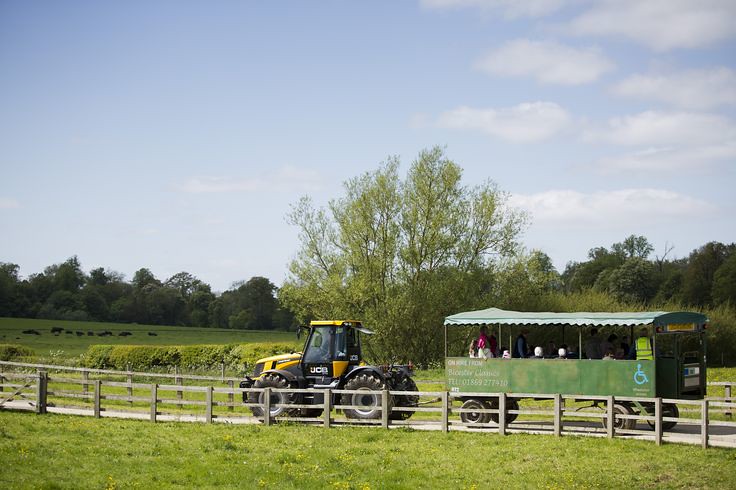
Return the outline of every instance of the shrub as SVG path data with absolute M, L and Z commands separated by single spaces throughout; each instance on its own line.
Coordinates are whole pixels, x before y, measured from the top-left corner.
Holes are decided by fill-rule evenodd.
M 27 347 L 15 344 L 0 344 L 0 360 L 5 361 L 9 361 L 31 357 L 35 357 L 35 352 L 31 349 Z
M 82 357 L 82 363 L 85 367 L 98 368 L 126 369 L 128 365 L 132 369 L 143 370 L 151 368 L 171 368 L 179 366 L 187 370 L 220 368 L 222 361 L 228 369 L 239 370 L 244 369 L 249 370 L 258 359 L 274 355 L 287 353 L 295 351 L 296 344 L 291 343 L 251 343 L 247 344 L 168 346 L 148 346 L 126 345 L 121 346 L 101 345 L 91 345 Z
M 113 347 L 112 345 L 93 345 L 88 347 L 87 351 L 81 356 L 81 363 L 84 367 L 100 369 L 110 368 L 109 357 Z

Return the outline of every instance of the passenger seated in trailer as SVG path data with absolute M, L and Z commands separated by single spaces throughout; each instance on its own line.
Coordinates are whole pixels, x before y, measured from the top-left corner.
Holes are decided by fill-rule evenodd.
M 584 352 L 587 359 L 602 359 L 601 345 L 601 341 L 599 337 L 597 328 L 592 328 L 590 331 L 590 338 L 585 342 L 584 347 Z
M 532 359 L 543 359 L 544 357 L 543 353 L 544 355 L 543 349 L 541 346 L 537 346 L 534 350 L 534 357 L 533 355 Z
M 615 360 L 615 357 L 613 349 L 609 348 L 605 351 L 603 358 L 603 360 Z
M 558 351 L 558 355 L 557 359 L 563 359 L 563 360 L 567 358 L 567 352 L 565 348 L 561 347 Z
M 470 358 L 476 358 L 478 355 L 478 341 L 477 339 L 473 339 L 470 344 L 468 354 Z
M 546 351 L 545 353 L 545 357 L 549 358 L 553 358 L 557 356 L 558 350 L 554 341 L 550 340 L 547 345 Z
M 607 340 L 603 341 L 601 344 L 601 351 L 604 355 L 605 357 L 605 353 L 609 350 L 610 350 L 615 353 L 615 342 L 618 338 L 616 334 L 612 334 L 608 336 Z

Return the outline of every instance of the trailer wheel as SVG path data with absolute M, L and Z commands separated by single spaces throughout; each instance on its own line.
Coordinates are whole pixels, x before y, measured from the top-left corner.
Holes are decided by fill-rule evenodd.
M 506 406 L 507 411 L 510 410 L 519 410 L 518 400 L 513 399 L 507 399 Z M 505 420 L 506 420 L 506 424 L 509 424 L 516 420 L 519 414 L 511 414 L 507 412 Z M 490 408 L 498 410 L 499 406 L 498 399 L 494 399 L 494 400 L 490 402 Z M 496 413 L 490 415 L 490 417 L 493 422 L 498 423 L 499 421 L 499 415 Z
M 664 417 L 679 418 L 679 408 L 674 404 L 667 403 L 662 405 L 662 416 Z M 677 424 L 677 422 L 669 421 L 663 421 L 662 425 L 663 431 L 668 431 L 674 428 Z M 653 429 L 655 428 L 655 422 L 647 420 L 649 427 Z M 652 407 L 652 412 L 654 411 Z
M 636 424 L 636 420 L 632 419 L 623 419 L 616 417 L 619 415 L 633 415 L 634 412 L 628 405 L 615 403 L 613 407 L 614 417 L 614 428 L 621 430 L 630 430 L 635 428 Z M 605 415 L 602 421 L 604 429 L 608 424 L 608 417 Z
M 491 414 L 478 412 L 465 412 L 460 414 L 461 421 L 466 424 L 485 424 L 489 422 Z M 487 402 L 472 398 L 465 401 L 461 407 L 461 409 L 472 410 L 483 410 L 491 408 Z
M 348 381 L 345 386 L 345 390 L 353 390 L 366 391 L 363 393 L 343 394 L 341 398 L 341 405 L 347 405 L 358 406 L 358 408 L 348 409 L 343 409 L 347 418 L 354 419 L 373 420 L 381 418 L 381 395 L 373 392 L 380 391 L 385 389 L 385 382 L 373 374 L 364 373 L 356 376 Z M 391 401 L 389 398 L 389 409 L 391 405 Z
M 296 414 L 298 409 L 277 405 L 288 405 L 294 403 L 294 394 L 285 392 L 271 392 L 270 397 L 270 417 L 291 416 Z M 289 388 L 288 380 L 277 374 L 265 374 L 254 383 L 253 388 L 273 388 L 282 389 Z M 252 403 L 264 404 L 265 392 L 259 392 L 255 393 L 250 393 L 248 400 Z M 263 417 L 264 411 L 261 406 L 255 406 L 250 408 L 254 416 L 259 417 Z

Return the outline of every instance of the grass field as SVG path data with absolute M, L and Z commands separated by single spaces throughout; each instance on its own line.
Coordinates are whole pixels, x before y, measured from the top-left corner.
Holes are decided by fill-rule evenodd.
M 33 349 L 38 356 L 65 358 L 76 357 L 85 352 L 88 346 L 96 344 L 126 345 L 130 344 L 141 345 L 170 345 L 219 344 L 261 342 L 296 342 L 296 335 L 292 332 L 270 331 L 254 331 L 144 325 L 31 319 L 0 318 L 0 343 L 19 344 Z M 56 336 L 50 332 L 53 327 L 60 327 L 65 330 Z M 101 337 L 97 334 L 108 329 L 114 335 Z M 41 335 L 23 334 L 23 330 L 37 330 Z M 130 336 L 118 336 L 123 331 L 131 332 Z M 84 335 L 76 335 L 80 331 Z M 157 334 L 149 336 L 149 332 Z
M 323 428 L 282 424 L 270 427 L 137 422 L 54 415 L 0 412 L 0 488 L 110 488 L 332 488 L 336 489 L 419 488 L 580 488 L 603 487 L 732 488 L 736 479 L 736 451 L 676 445 L 655 446 L 649 442 L 568 437 L 458 433 L 428 433 L 403 429 L 387 431 L 373 428 Z

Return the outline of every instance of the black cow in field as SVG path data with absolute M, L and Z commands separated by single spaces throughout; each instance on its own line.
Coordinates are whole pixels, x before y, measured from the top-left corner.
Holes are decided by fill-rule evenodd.
M 51 333 L 55 335 L 59 335 L 60 333 L 64 331 L 64 328 L 56 326 L 51 328 Z
M 153 332 L 148 332 L 148 335 L 151 336 L 157 336 L 157 333 Z
M 28 329 L 30 330 L 26 330 L 22 331 L 23 334 L 30 335 L 41 335 L 41 333 L 36 330 L 32 329 Z

